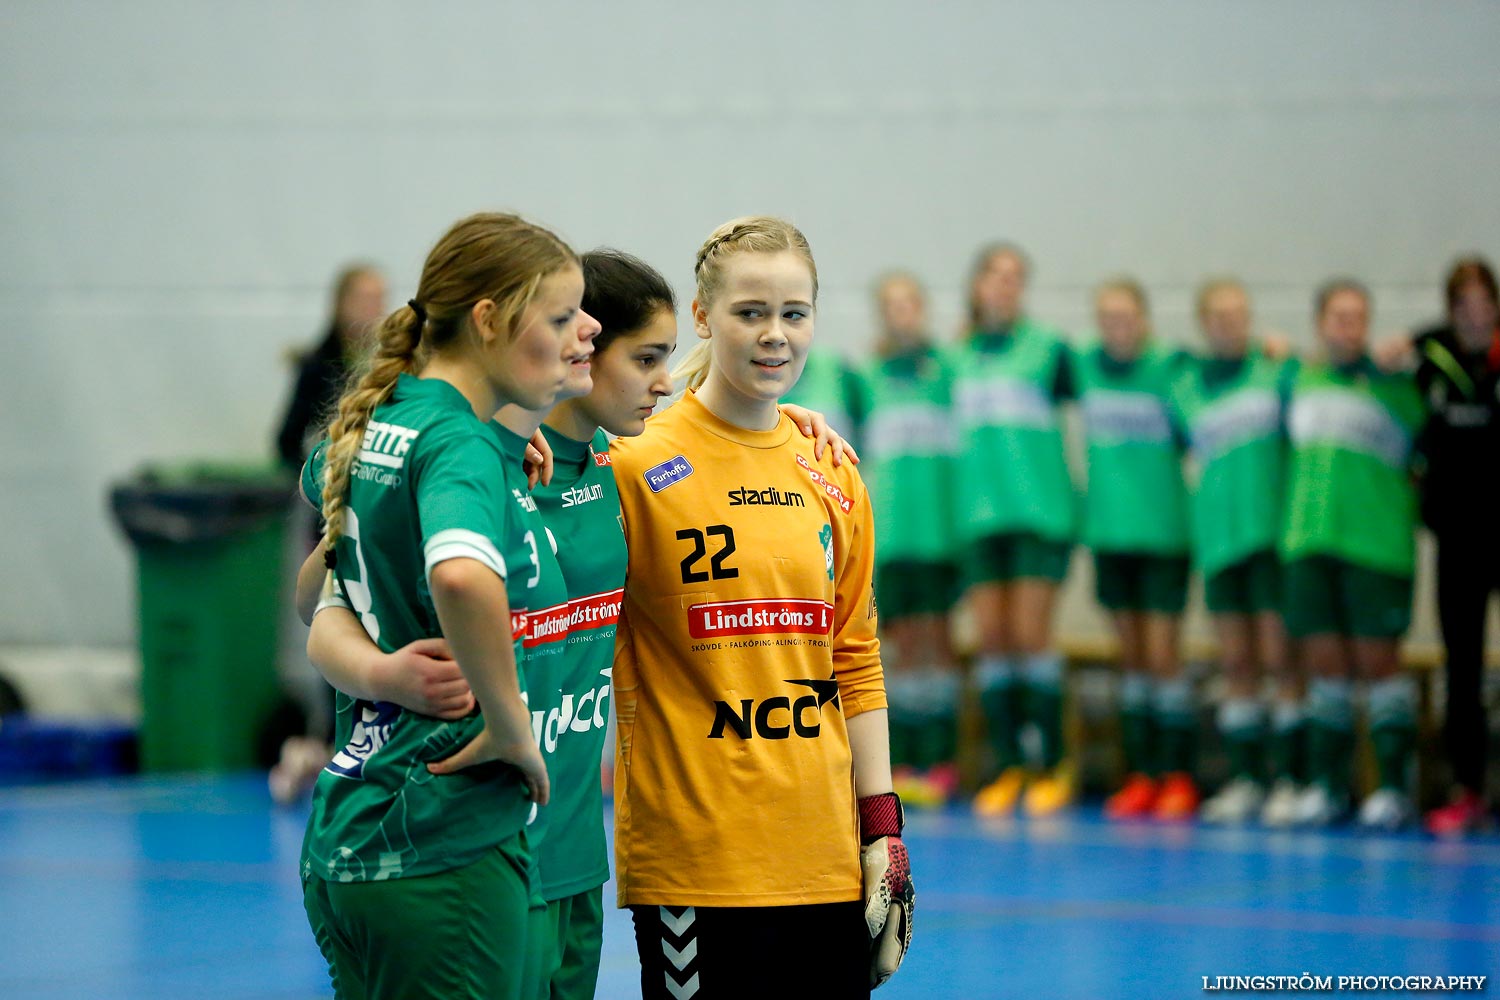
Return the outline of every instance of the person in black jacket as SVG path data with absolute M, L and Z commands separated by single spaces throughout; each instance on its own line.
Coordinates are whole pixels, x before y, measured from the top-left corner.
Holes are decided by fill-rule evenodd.
M 306 458 L 309 438 L 321 429 L 374 326 L 386 315 L 384 278 L 371 264 L 359 263 L 344 267 L 334 285 L 332 316 L 322 340 L 299 359 L 295 385 L 277 436 L 277 451 L 281 461 L 294 474 L 299 473 Z
M 343 267 L 333 286 L 332 313 L 323 339 L 298 359 L 296 381 L 276 438 L 277 453 L 282 464 L 294 475 L 299 474 L 306 459 L 310 442 L 321 436 L 350 373 L 356 367 L 376 326 L 387 316 L 385 279 L 372 264 L 356 263 Z M 303 799 L 331 754 L 334 690 L 323 683 L 329 711 L 321 731 L 308 731 L 307 712 L 288 698 L 263 728 L 261 756 L 271 765 L 267 782 L 277 802 L 290 803 Z M 321 523 L 309 518 L 307 542 L 309 550 L 316 547 L 321 536 Z
M 1493 268 L 1479 256 L 1457 260 L 1446 281 L 1447 323 L 1416 333 L 1417 380 L 1429 403 L 1430 415 L 1419 444 L 1428 465 L 1423 481 L 1422 515 L 1437 540 L 1437 594 L 1440 625 L 1446 652 L 1447 691 L 1445 737 L 1455 785 L 1450 803 L 1427 814 L 1426 827 L 1437 835 L 1458 835 L 1487 824 L 1485 785 L 1488 728 L 1483 689 L 1486 612 L 1491 593 L 1500 588 L 1500 297 Z

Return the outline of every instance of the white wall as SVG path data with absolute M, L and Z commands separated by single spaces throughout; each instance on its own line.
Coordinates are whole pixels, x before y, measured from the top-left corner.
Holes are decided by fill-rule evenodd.
M 788 213 L 810 234 L 824 282 L 820 335 L 855 346 L 866 336 L 868 282 L 880 268 L 908 265 L 928 279 L 945 330 L 957 320 L 963 275 L 976 244 L 1002 236 L 1030 247 L 1037 261 L 1034 311 L 1076 329 L 1084 323 L 1087 287 L 1107 273 L 1132 270 L 1155 292 L 1162 331 L 1185 337 L 1189 290 L 1207 270 L 1245 275 L 1266 322 L 1303 336 L 1310 287 L 1335 270 L 1362 275 L 1376 290 L 1378 327 L 1392 328 L 1435 313 L 1443 266 L 1459 250 L 1500 251 L 1500 4 L 1361 0 L 1135 3 L 742 2 L 733 4 L 373 3 L 3 2 L 0 41 L 0 358 L 0 564 L 7 576 L 0 605 L 0 643 L 128 643 L 132 636 L 130 556 L 103 510 L 105 485 L 147 459 L 188 455 L 264 456 L 287 384 L 281 353 L 320 326 L 327 280 L 346 257 L 371 257 L 389 269 L 395 301 L 409 295 L 424 251 L 452 218 L 480 208 L 517 208 L 583 247 L 611 243 L 645 255 L 687 292 L 693 251 L 715 223 L 748 211 Z

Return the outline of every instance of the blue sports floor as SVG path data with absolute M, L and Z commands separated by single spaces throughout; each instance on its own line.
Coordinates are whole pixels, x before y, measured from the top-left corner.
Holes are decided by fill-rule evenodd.
M 1349 832 L 1294 834 L 1108 825 L 1091 809 L 1054 823 L 983 826 L 961 813 L 914 816 L 907 831 L 919 892 L 915 943 L 903 971 L 876 997 L 1201 997 L 1204 975 L 1500 975 L 1500 839 L 1438 844 L 1417 835 L 1368 837 Z M 329 996 L 326 973 L 302 914 L 295 867 L 306 812 L 273 809 L 259 776 L 227 779 L 133 779 L 106 783 L 0 789 L 0 998 L 300 998 Z M 629 997 L 639 992 L 629 919 L 608 910 L 600 997 Z

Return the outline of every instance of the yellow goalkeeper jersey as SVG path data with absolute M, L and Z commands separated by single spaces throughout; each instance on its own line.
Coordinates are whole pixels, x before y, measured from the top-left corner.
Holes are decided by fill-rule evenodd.
M 873 547 L 871 506 L 857 471 L 814 460 L 812 445 L 785 415 L 773 431 L 748 431 L 721 421 L 691 393 L 650 421 L 640 438 L 615 440 L 611 447 L 630 557 L 611 684 L 617 717 L 616 846 L 619 905 L 773 906 L 852 901 L 861 897 L 856 806 L 846 718 L 886 706 L 872 587 Z

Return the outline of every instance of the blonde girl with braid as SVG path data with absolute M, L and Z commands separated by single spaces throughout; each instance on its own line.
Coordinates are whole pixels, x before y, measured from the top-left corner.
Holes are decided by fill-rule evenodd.
M 527 533 L 518 501 L 524 488 L 487 421 L 505 403 L 538 410 L 550 406 L 567 378 L 567 344 L 588 342 L 599 327 L 580 307 L 584 281 L 574 253 L 552 233 L 509 214 L 479 214 L 457 222 L 429 253 L 415 297 L 381 324 L 371 364 L 341 399 L 325 448 L 310 461 L 303 491 L 319 492 L 333 571 L 329 598 L 348 606 L 383 652 L 390 653 L 420 639 L 445 638 L 480 710 L 459 719 L 437 719 L 373 698 L 339 695 L 338 750 L 317 780 L 302 858 L 305 909 L 339 997 L 516 997 L 520 991 L 529 891 L 525 821 L 550 796 L 547 772 L 533 737 L 517 661 L 538 540 Z
M 812 342 L 818 280 L 807 240 L 780 218 L 747 217 L 721 225 L 698 252 L 693 320 L 700 342 L 674 374 L 687 382 L 684 397 L 648 421 L 641 436 L 614 441 L 611 451 L 627 542 L 628 562 L 612 677 L 617 723 L 616 858 L 619 904 L 633 911 L 644 998 L 774 996 L 794 983 L 797 996 L 860 997 L 894 973 L 909 941 L 912 894 L 898 799 L 892 790 L 886 710 L 873 592 L 873 522 L 869 497 L 853 464 L 821 459 L 777 403 L 798 380 Z

